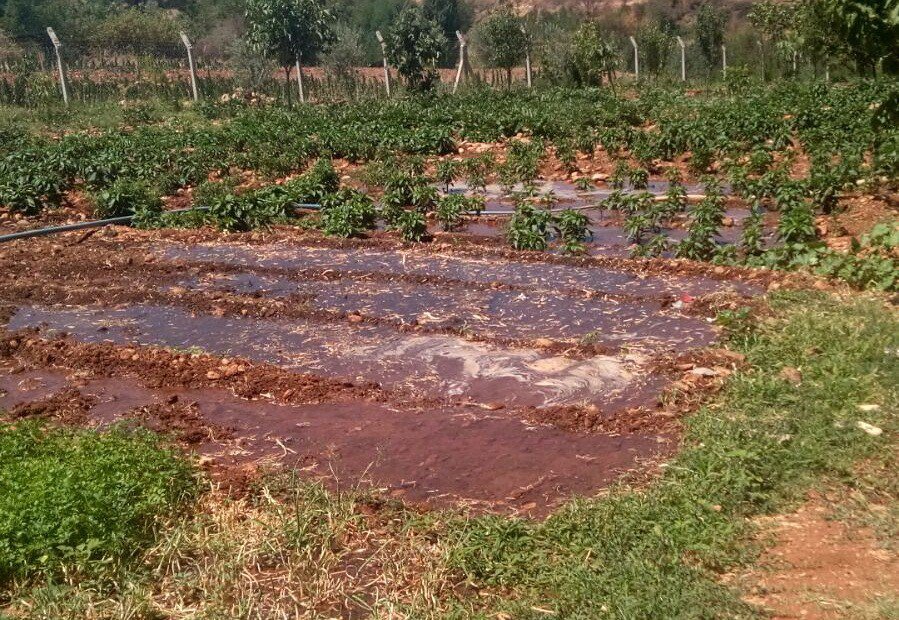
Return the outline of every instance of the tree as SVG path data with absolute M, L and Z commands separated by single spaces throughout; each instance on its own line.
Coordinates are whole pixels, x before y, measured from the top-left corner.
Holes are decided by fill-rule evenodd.
M 645 67 L 648 73 L 657 75 L 664 69 L 667 64 L 674 41 L 673 36 L 658 23 L 654 22 L 641 27 L 636 37 L 642 57 L 641 62 L 641 67 Z
M 334 40 L 334 33 L 332 27 L 333 17 L 320 0 L 247 0 L 246 15 L 248 26 L 248 41 L 254 49 L 277 62 L 284 72 L 287 102 L 290 103 L 290 84 L 291 68 L 295 63 L 302 71 L 302 63 L 314 62 L 320 52 L 326 49 Z M 302 72 L 298 77 L 302 80 Z
M 505 70 L 508 84 L 512 83 L 512 69 L 522 63 L 527 52 L 529 41 L 524 29 L 522 20 L 514 14 L 510 7 L 505 6 L 491 14 L 476 26 L 474 43 L 479 56 L 486 66 L 490 68 Z
M 422 11 L 426 17 L 436 22 L 442 29 L 447 45 L 442 61 L 444 66 L 453 66 L 458 60 L 458 47 L 454 44 L 456 40 L 456 31 L 465 32 L 471 27 L 473 20 L 473 11 L 470 5 L 464 0 L 422 0 Z
M 574 36 L 572 54 L 577 83 L 582 84 L 601 85 L 604 78 L 611 84 L 616 66 L 617 52 L 605 37 L 601 27 L 598 22 L 586 22 L 579 27 Z
M 818 32 L 828 33 L 833 51 L 843 54 L 854 61 L 860 74 L 873 75 L 879 62 L 884 72 L 893 75 L 899 74 L 899 0 L 811 0 L 808 12 L 806 28 Z
M 697 11 L 695 28 L 697 42 L 701 53 L 710 67 L 718 65 L 721 57 L 721 47 L 724 41 L 724 33 L 727 20 L 726 14 L 720 9 L 705 1 Z
M 445 39 L 439 25 L 432 20 L 425 17 L 421 9 L 414 5 L 408 5 L 400 14 L 386 36 L 386 41 L 388 57 L 409 89 L 420 92 L 431 89 L 437 82 L 439 77 L 435 68 L 445 44 Z
M 157 8 L 140 8 L 132 7 L 123 9 L 109 16 L 98 23 L 91 38 L 95 46 L 137 54 L 161 56 L 181 55 L 184 49 L 180 47 L 179 32 L 179 25 L 167 12 Z

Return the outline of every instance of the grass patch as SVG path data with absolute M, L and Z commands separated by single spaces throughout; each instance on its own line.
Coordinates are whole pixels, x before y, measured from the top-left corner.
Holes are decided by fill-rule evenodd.
M 40 572 L 49 576 L 74 572 L 90 574 L 133 559 L 152 542 L 160 517 L 166 517 L 197 489 L 192 466 L 176 453 L 162 446 L 156 436 L 148 432 L 117 429 L 102 433 L 90 431 L 52 428 L 34 421 L 15 424 L 0 431 L 0 581 L 28 577 Z
M 565 618 L 628 618 L 754 616 L 754 612 L 717 578 L 720 572 L 752 558 L 747 518 L 785 508 L 823 475 L 850 475 L 855 461 L 888 449 L 888 438 L 897 431 L 895 404 L 899 399 L 899 321 L 877 299 L 842 302 L 823 295 L 783 294 L 771 299 L 777 317 L 740 338 L 752 370 L 735 375 L 718 403 L 704 408 L 688 420 L 685 449 L 667 467 L 664 476 L 644 493 L 618 488 L 606 498 L 573 502 L 544 523 L 489 517 L 457 524 L 449 562 L 495 595 L 489 607 L 521 617 L 545 617 L 545 609 Z M 855 426 L 860 419 L 886 429 L 882 437 L 871 437 Z M 798 368 L 803 379 L 797 384 L 780 375 L 784 367 Z M 880 411 L 860 413 L 858 404 L 881 404 Z

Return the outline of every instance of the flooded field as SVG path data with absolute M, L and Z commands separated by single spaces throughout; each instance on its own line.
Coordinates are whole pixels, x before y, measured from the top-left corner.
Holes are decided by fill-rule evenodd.
M 221 240 L 201 242 L 129 232 L 126 239 L 100 238 L 66 246 L 48 245 L 48 257 L 37 260 L 27 283 L 8 277 L 2 289 L 6 320 L 0 370 L 0 407 L 22 416 L 40 414 L 50 401 L 85 424 L 104 425 L 124 419 L 176 434 L 225 479 L 272 467 L 288 467 L 340 484 L 368 483 L 411 501 L 461 504 L 488 509 L 543 513 L 569 496 L 594 493 L 627 471 L 641 470 L 676 447 L 676 416 L 663 397 L 674 380 L 671 361 L 714 344 L 719 334 L 699 302 L 711 298 L 746 299 L 764 290 L 753 278 L 726 278 L 712 269 L 666 270 L 627 260 L 615 263 L 491 254 L 489 250 L 411 249 L 380 244 L 329 246 L 287 237 L 262 244 Z M 2 260 L 10 267 L 30 253 L 22 246 L 8 246 Z M 719 371 L 702 368 L 692 379 L 703 380 Z

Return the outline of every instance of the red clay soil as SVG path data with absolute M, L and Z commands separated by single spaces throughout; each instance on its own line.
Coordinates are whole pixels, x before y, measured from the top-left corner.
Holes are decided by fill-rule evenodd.
M 886 617 L 875 613 L 877 600 L 894 605 L 899 588 L 899 554 L 880 546 L 870 531 L 850 526 L 842 522 L 828 519 L 828 508 L 821 498 L 810 501 L 794 513 L 773 518 L 771 522 L 775 543 L 763 556 L 760 568 L 748 579 L 755 584 L 746 600 L 765 609 L 776 619 L 830 620 L 839 618 Z

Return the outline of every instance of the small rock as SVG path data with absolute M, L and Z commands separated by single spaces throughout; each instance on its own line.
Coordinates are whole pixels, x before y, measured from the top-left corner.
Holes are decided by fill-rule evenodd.
M 166 398 L 166 404 L 171 405 L 172 405 L 178 402 L 178 396 L 173 394 Z
M 480 405 L 481 408 L 491 411 L 502 410 L 500 409 L 506 408 L 504 404 L 496 402 L 492 402 L 486 403 Z
M 857 421 L 856 426 L 861 430 L 871 436 L 878 436 L 882 435 L 883 431 L 880 427 L 875 426 L 863 421 Z
M 221 374 L 218 372 L 211 370 L 206 373 L 206 378 L 210 380 L 217 380 L 221 378 Z
M 545 338 L 536 338 L 533 343 L 536 348 L 548 348 L 553 345 L 553 341 L 549 339 Z
M 859 410 L 863 412 L 871 412 L 880 410 L 880 405 L 874 404 L 862 404 L 858 406 Z
M 722 226 L 727 227 L 733 227 L 735 223 L 733 218 L 731 217 L 727 217 L 727 216 L 722 219 Z
M 361 315 L 357 314 L 350 314 L 347 318 L 350 323 L 359 323 L 363 321 L 363 317 Z
M 703 367 L 698 367 L 690 370 L 691 374 L 699 376 L 710 377 L 718 376 L 718 373 L 714 370 L 709 368 Z

